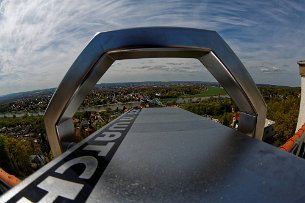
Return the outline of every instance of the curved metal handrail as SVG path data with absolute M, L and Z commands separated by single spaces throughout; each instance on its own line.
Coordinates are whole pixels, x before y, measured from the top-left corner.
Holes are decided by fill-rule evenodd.
M 266 114 L 266 105 L 260 93 L 251 77 L 239 59 L 221 37 L 215 31 L 187 28 L 161 27 L 152 27 L 148 28 L 137 28 L 106 32 L 102 33 L 97 33 L 81 53 L 69 69 L 52 98 L 45 113 L 45 126 L 52 152 L 54 156 L 60 155 L 63 151 L 63 144 L 74 136 L 74 129 L 72 121 L 72 117 L 84 99 L 86 95 L 109 68 L 115 60 L 142 58 L 159 58 L 163 57 L 180 58 L 193 58 L 197 59 L 205 66 L 224 88 L 240 109 L 240 120 L 238 130 L 239 131 L 261 140 L 263 133 Z

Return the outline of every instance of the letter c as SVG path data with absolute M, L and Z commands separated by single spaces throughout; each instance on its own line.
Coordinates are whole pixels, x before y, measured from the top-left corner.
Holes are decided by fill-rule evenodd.
M 55 172 L 58 173 L 63 174 L 67 169 L 76 164 L 83 163 L 86 167 L 82 174 L 78 177 L 84 179 L 90 179 L 91 177 L 94 173 L 98 165 L 98 163 L 97 159 L 91 156 L 82 156 L 73 159 L 65 163 L 58 168 Z

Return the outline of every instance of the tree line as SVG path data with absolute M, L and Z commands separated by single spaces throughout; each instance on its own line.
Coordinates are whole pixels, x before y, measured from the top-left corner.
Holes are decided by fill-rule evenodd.
M 293 135 L 295 131 L 298 118 L 300 101 L 300 88 L 268 86 L 264 86 L 259 88 L 260 91 L 267 105 L 267 118 L 276 122 L 273 127 L 276 134 L 275 139 L 274 145 L 279 146 L 285 142 Z M 232 109 L 237 109 L 237 105 L 230 99 L 218 99 L 212 98 L 205 101 L 187 103 L 185 104 L 179 104 L 179 106 L 187 110 L 199 115 L 210 116 L 219 120 L 223 125 L 229 126 L 232 121 L 233 114 Z

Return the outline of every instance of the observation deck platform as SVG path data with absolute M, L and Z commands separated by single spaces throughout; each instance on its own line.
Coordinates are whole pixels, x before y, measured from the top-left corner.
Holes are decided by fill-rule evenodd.
M 304 202 L 305 161 L 297 157 L 217 123 L 177 107 L 166 107 L 164 108 L 152 108 L 135 111 L 133 123 L 127 124 L 128 113 L 117 119 L 66 152 L 44 167 L 1 197 L 0 201 L 17 201 L 23 198 L 35 202 L 41 200 L 63 201 L 68 200 L 95 202 Z M 97 143 L 105 145 L 98 137 L 112 130 L 116 132 L 121 132 L 121 143 L 115 143 L 108 153 L 101 155 L 102 151 L 91 146 L 97 146 Z M 79 190 L 69 188 L 69 183 L 62 190 L 71 195 L 53 193 L 46 180 L 51 180 L 50 177 L 68 182 L 82 186 Z M 98 161 L 97 166 L 92 162 L 85 164 L 75 161 L 79 157 L 95 157 Z M 115 133 L 108 137 L 108 141 L 115 137 Z M 53 187 L 61 188 L 61 181 L 58 185 Z

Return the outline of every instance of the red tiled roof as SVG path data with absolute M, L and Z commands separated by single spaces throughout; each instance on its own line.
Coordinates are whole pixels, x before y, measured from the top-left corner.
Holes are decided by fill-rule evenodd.
M 305 130 L 305 122 L 300 129 L 290 138 L 281 146 L 278 148 L 280 149 L 284 151 L 285 151 L 289 152 L 292 148 L 297 140 L 301 137 Z
M 19 183 L 21 181 L 16 177 L 14 176 L 9 174 L 6 172 L 1 168 L 0 169 L 0 179 L 1 179 L 10 186 L 13 187 Z

